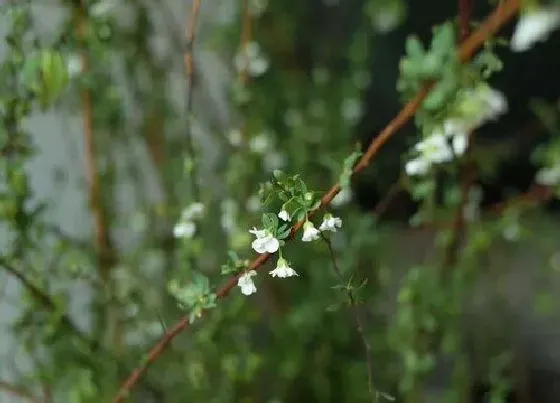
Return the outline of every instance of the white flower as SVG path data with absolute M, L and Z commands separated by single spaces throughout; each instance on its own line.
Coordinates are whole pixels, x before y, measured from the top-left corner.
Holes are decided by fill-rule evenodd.
M 256 293 L 257 289 L 252 279 L 252 277 L 256 275 L 257 274 L 255 270 L 250 270 L 239 277 L 238 280 L 237 284 L 241 289 L 241 293 L 248 296 L 254 293 Z
M 243 140 L 243 137 L 240 129 L 233 129 L 231 130 L 230 130 L 227 136 L 229 142 L 232 146 L 237 147 L 241 145 Z
M 108 13 L 115 7 L 116 3 L 114 0 L 101 0 L 91 6 L 90 11 L 91 16 L 95 16 L 99 17 L 104 15 Z
M 282 209 L 278 214 L 278 217 L 284 221 L 290 221 L 290 218 L 289 214 L 286 210 Z
M 198 202 L 194 202 L 188 206 L 182 211 L 181 215 L 181 219 L 184 221 L 194 220 L 202 218 L 204 214 L 205 208 L 205 207 L 202 203 Z
M 466 152 L 468 145 L 468 133 L 467 126 L 463 121 L 455 119 L 448 119 L 443 123 L 442 127 L 437 129 L 428 137 L 415 145 L 415 150 L 420 154 L 406 163 L 405 168 L 408 175 L 423 175 L 427 173 L 432 165 L 444 163 L 450 161 L 456 156 L 461 156 Z
M 296 276 L 298 275 L 296 271 L 288 265 L 287 261 L 283 258 L 279 258 L 277 262 L 277 265 L 275 269 L 269 272 L 269 274 L 273 277 L 285 278 L 287 277 Z
M 179 221 L 174 227 L 173 229 L 173 233 L 175 238 L 182 238 L 189 239 L 193 237 L 195 233 L 196 229 L 196 225 L 193 222 L 189 221 Z
M 320 231 L 315 228 L 312 222 L 308 221 L 306 221 L 303 226 L 303 230 L 304 230 L 302 238 L 303 243 L 304 242 L 310 242 L 319 239 L 320 235 Z
M 69 77 L 74 77 L 82 73 L 83 69 L 82 61 L 80 55 L 76 54 L 73 54 L 68 57 L 67 62 L 67 70 Z
M 428 171 L 431 166 L 431 162 L 421 156 L 407 162 L 405 166 L 406 173 L 410 176 L 421 175 L 425 175 Z
M 235 57 L 234 63 L 238 71 L 247 70 L 250 75 L 254 77 L 258 77 L 265 73 L 268 69 L 269 64 L 267 59 L 261 53 L 259 45 L 255 42 L 246 43 L 245 49 L 239 52 Z
M 227 232 L 231 232 L 235 229 L 237 212 L 237 205 L 235 201 L 231 199 L 225 199 L 221 204 L 222 215 L 221 216 L 221 225 L 223 229 Z
M 277 151 L 273 151 L 265 154 L 263 162 L 264 166 L 267 171 L 272 172 L 276 170 L 284 168 L 286 164 L 286 156 L 282 153 Z
M 540 170 L 537 174 L 535 179 L 537 183 L 547 186 L 554 186 L 560 183 L 560 163 L 550 168 L 544 168 Z
M 361 102 L 357 99 L 350 98 L 352 99 L 344 99 L 341 106 L 341 114 L 346 121 L 353 122 L 359 119 L 363 112 L 363 108 Z
M 252 195 L 247 199 L 246 203 L 246 207 L 249 212 L 258 212 L 261 207 L 261 201 L 259 196 L 257 195 Z
M 462 124 L 466 132 L 471 131 L 489 120 L 493 120 L 507 112 L 508 108 L 507 100 L 503 93 L 486 85 L 480 85 L 475 88 L 464 91 L 461 95 L 462 108 L 465 115 Z
M 265 230 L 258 230 L 254 227 L 251 231 L 250 229 L 249 232 L 255 235 L 256 239 L 252 243 L 252 248 L 258 253 L 275 253 L 279 248 L 279 242 L 269 231 Z
M 352 192 L 350 189 L 344 188 L 340 190 L 340 191 L 333 199 L 331 202 L 331 206 L 338 207 L 344 205 L 348 203 L 352 200 Z
M 262 133 L 254 137 L 249 140 L 249 147 L 251 151 L 258 154 L 262 154 L 269 149 L 270 143 L 270 136 L 266 133 Z
M 537 42 L 547 40 L 550 34 L 560 26 L 560 6 L 550 6 L 548 7 L 540 7 L 536 10 L 525 13 L 520 18 L 513 33 L 510 44 L 511 49 L 516 52 L 522 52 L 528 50 Z
M 336 232 L 336 229 L 341 227 L 342 225 L 342 220 L 338 217 L 333 217 L 332 214 L 328 213 L 324 215 L 323 221 L 320 226 L 319 229 L 321 231 L 329 231 Z

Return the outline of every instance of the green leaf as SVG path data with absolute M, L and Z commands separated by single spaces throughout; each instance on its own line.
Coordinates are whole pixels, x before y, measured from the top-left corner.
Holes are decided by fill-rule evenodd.
M 407 37 L 405 48 L 407 54 L 411 59 L 415 59 L 423 57 L 425 51 L 422 44 L 419 39 L 416 35 L 411 35 Z
M 275 213 L 264 213 L 262 217 L 262 223 L 264 228 L 273 233 L 275 233 L 278 227 L 278 219 Z
M 68 71 L 64 59 L 60 53 L 52 50 L 43 50 L 40 56 L 40 66 L 43 83 L 43 91 L 41 95 L 41 105 L 44 109 L 57 99 L 59 95 L 68 83 Z

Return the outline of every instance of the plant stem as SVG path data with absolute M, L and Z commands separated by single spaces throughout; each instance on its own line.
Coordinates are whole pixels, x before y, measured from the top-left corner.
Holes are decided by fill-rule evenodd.
M 363 344 L 366 357 L 366 361 L 368 381 L 368 390 L 374 403 L 377 402 L 377 398 L 373 383 L 373 364 L 371 354 L 372 350 L 371 345 L 365 333 L 365 329 L 356 296 L 355 296 L 351 285 L 346 287 L 346 294 L 348 298 L 348 302 L 353 313 L 359 335 Z M 330 240 L 321 232 L 321 236 L 327 245 L 333 266 L 333 270 L 341 285 L 345 283 L 343 275 L 337 263 L 335 253 Z

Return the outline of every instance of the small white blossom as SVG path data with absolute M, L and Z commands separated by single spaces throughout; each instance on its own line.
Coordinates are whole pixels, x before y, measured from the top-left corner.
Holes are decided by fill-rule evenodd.
M 251 151 L 258 154 L 262 154 L 268 150 L 270 146 L 270 137 L 267 133 L 262 133 L 254 137 L 249 140 L 249 147 Z
M 261 206 L 261 201 L 259 196 L 257 195 L 252 195 L 247 199 L 246 204 L 246 209 L 250 212 L 257 212 L 260 210 Z
M 441 129 L 437 130 L 427 138 L 415 145 L 415 149 L 420 155 L 406 163 L 405 169 L 408 175 L 422 175 L 428 172 L 430 165 L 444 163 L 452 160 L 454 156 L 460 156 L 466 151 L 468 143 L 467 135 L 461 130 L 459 130 L 459 125 L 450 121 Z
M 322 222 L 319 228 L 320 231 L 327 231 L 336 232 L 337 228 L 340 228 L 342 225 L 342 220 L 338 217 L 333 217 L 332 214 L 328 213 L 326 214 L 325 214 Z
M 348 203 L 352 200 L 352 192 L 350 189 L 344 188 L 340 190 L 340 191 L 333 199 L 330 204 L 335 207 L 339 207 Z
M 319 239 L 320 235 L 320 231 L 315 228 L 312 222 L 308 221 L 306 221 L 303 226 L 303 232 L 302 241 L 305 242 L 310 242 Z
M 249 3 L 249 11 L 252 17 L 258 17 L 262 15 L 266 10 L 268 5 L 268 0 L 251 0 Z
M 90 11 L 91 16 L 95 16 L 99 17 L 109 13 L 115 6 L 116 4 L 117 3 L 113 0 L 101 0 L 91 6 Z
M 508 105 L 507 100 L 503 93 L 488 86 L 484 85 L 480 85 L 473 89 L 462 92 L 462 106 L 466 115 L 461 124 L 466 132 L 471 131 L 488 121 L 494 120 L 508 111 Z
M 174 227 L 173 229 L 173 233 L 175 238 L 182 238 L 189 239 L 193 237 L 195 233 L 196 229 L 196 225 L 193 222 L 189 221 L 179 221 Z
M 194 202 L 188 206 L 182 211 L 181 215 L 181 219 L 184 221 L 194 220 L 202 218 L 204 214 L 205 208 L 205 207 L 202 203 L 198 202 Z
M 243 140 L 242 132 L 238 129 L 233 129 L 231 130 L 230 130 L 227 136 L 229 142 L 232 146 L 237 147 L 241 145 Z
M 405 166 L 406 173 L 410 176 L 419 175 L 417 176 L 425 175 L 429 170 L 431 166 L 431 162 L 421 156 L 418 157 L 407 162 Z
M 359 100 L 354 98 L 344 99 L 341 106 L 341 114 L 344 119 L 350 122 L 354 122 L 360 118 L 363 112 L 362 104 Z
M 73 54 L 68 57 L 67 62 L 67 68 L 68 76 L 70 77 L 74 77 L 78 75 L 83 72 L 83 68 L 82 61 L 80 55 L 76 54 Z
M 256 293 L 257 289 L 253 281 L 252 277 L 257 275 L 255 274 L 257 274 L 255 270 L 250 270 L 239 277 L 238 280 L 237 284 L 241 289 L 241 293 L 248 296 L 254 293 Z
M 283 169 L 286 165 L 286 158 L 284 154 L 280 152 L 276 151 L 272 151 L 265 154 L 263 162 L 265 168 L 268 172 L 272 172 L 275 170 Z
M 546 186 L 554 186 L 560 184 L 560 163 L 548 168 L 544 168 L 540 170 L 537 174 L 535 179 L 537 183 Z
M 237 209 L 237 205 L 235 201 L 231 199 L 225 199 L 221 204 L 222 215 L 221 216 L 221 225 L 223 229 L 227 232 L 231 232 L 235 229 L 236 223 Z
M 257 42 L 251 42 L 245 45 L 245 49 L 239 52 L 235 57 L 234 63 L 238 71 L 242 71 L 247 70 L 252 77 L 257 77 L 262 75 L 268 70 L 269 64 L 268 60 L 263 55 Z
M 269 274 L 273 277 L 285 278 L 293 276 L 298 276 L 297 272 L 292 268 L 288 265 L 287 261 L 283 258 L 279 258 L 277 262 L 277 265 L 275 269 L 269 272 Z
M 251 231 L 250 229 L 249 232 L 255 235 L 256 239 L 252 243 L 252 248 L 258 253 L 275 253 L 279 248 L 279 241 L 267 230 L 258 230 L 254 227 Z
M 560 27 L 560 6 L 555 5 L 547 7 L 539 7 L 538 9 L 526 13 L 521 16 L 517 24 L 511 39 L 510 46 L 513 51 L 518 52 L 526 51 L 540 41 L 546 41 L 551 33 Z
M 283 209 L 278 213 L 278 217 L 284 221 L 288 222 L 289 220 L 290 222 L 290 217 L 288 212 L 284 209 Z

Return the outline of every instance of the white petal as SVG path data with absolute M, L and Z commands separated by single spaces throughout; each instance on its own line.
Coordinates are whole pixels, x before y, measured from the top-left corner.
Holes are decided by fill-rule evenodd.
M 431 164 L 425 159 L 419 157 L 415 159 L 411 160 L 406 163 L 405 169 L 408 175 L 412 176 L 417 175 L 423 175 L 427 173 Z
M 516 52 L 522 52 L 528 50 L 537 42 L 546 40 L 551 32 L 560 27 L 560 7 L 555 6 L 551 7 L 541 7 L 536 11 L 525 14 L 520 17 L 511 40 L 510 45 L 511 49 Z

